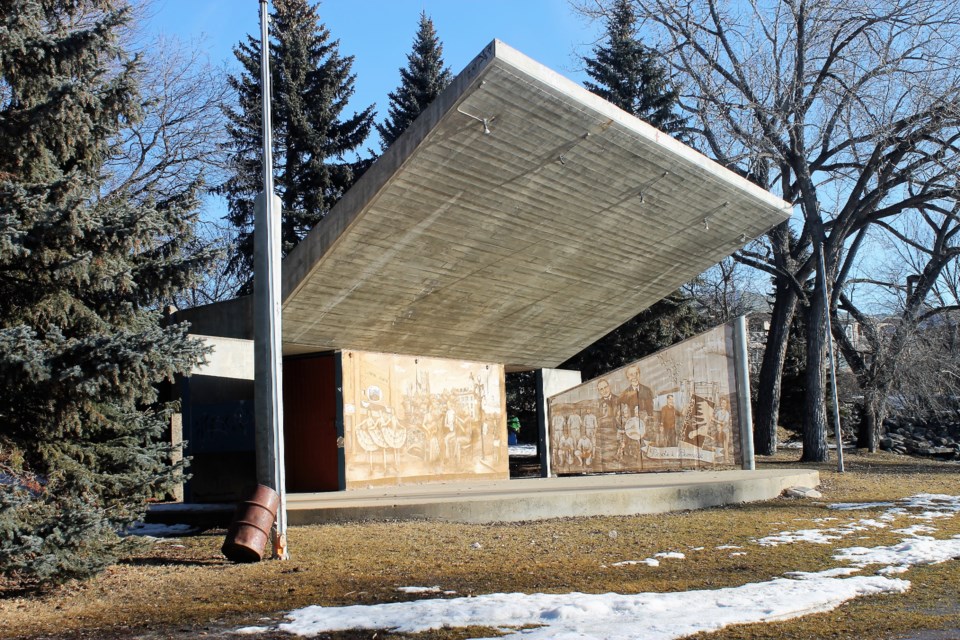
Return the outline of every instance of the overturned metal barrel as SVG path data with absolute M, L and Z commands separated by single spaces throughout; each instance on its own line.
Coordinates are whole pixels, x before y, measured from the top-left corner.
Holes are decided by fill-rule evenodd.
M 232 562 L 259 562 L 263 557 L 263 552 L 272 526 L 275 520 L 280 500 L 276 491 L 264 485 L 258 485 L 250 497 L 246 500 L 238 504 L 234 519 L 228 530 L 225 541 L 221 549 L 222 553 Z

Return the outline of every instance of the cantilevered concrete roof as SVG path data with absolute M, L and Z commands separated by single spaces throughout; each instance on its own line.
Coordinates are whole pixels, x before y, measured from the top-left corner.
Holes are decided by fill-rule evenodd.
M 554 367 L 789 215 L 791 206 L 497 40 L 486 47 L 283 263 L 283 340 L 285 354 L 344 348 L 489 361 L 529 367 Z

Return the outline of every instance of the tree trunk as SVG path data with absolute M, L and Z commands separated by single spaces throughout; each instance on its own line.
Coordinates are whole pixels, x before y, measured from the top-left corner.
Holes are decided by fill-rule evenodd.
M 865 395 L 860 423 L 858 427 L 857 440 L 856 444 L 858 448 L 866 449 L 873 454 L 877 449 L 877 412 Z
M 805 378 L 805 394 L 803 422 L 803 451 L 801 462 L 822 462 L 827 460 L 825 395 L 824 391 L 826 356 L 826 328 L 824 316 L 824 304 L 822 288 L 818 278 L 807 312 L 807 362 Z
M 871 453 L 877 452 L 883 424 L 887 414 L 887 400 L 891 385 L 890 383 L 874 383 L 871 388 L 864 388 L 863 412 L 858 431 L 857 447 L 866 448 Z
M 798 300 L 796 292 L 781 278 L 777 278 L 776 289 L 769 330 L 761 364 L 758 381 L 756 410 L 754 414 L 754 443 L 756 455 L 773 455 L 777 450 L 777 428 L 779 413 L 783 368 L 789 339 L 790 327 L 795 313 Z

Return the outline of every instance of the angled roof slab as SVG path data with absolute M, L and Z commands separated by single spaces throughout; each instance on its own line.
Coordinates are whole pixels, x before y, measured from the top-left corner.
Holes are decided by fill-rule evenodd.
M 488 45 L 283 262 L 283 352 L 290 354 L 344 348 L 498 362 L 520 367 L 554 367 L 790 215 L 790 205 L 497 40 Z

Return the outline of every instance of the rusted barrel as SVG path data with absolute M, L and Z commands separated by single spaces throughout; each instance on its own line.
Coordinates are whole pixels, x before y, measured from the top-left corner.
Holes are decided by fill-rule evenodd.
M 279 496 L 275 490 L 263 485 L 258 485 L 249 499 L 238 504 L 234 519 L 228 530 L 225 541 L 221 549 L 222 553 L 232 562 L 259 562 L 263 557 L 263 552 L 279 506 Z

